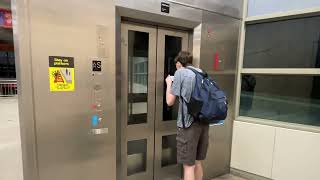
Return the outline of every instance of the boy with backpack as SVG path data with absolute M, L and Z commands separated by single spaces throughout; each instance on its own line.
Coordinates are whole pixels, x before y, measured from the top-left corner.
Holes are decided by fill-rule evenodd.
M 184 174 L 184 180 L 203 180 L 203 169 L 201 161 L 205 160 L 208 148 L 209 140 L 208 132 L 209 130 L 209 124 L 213 124 L 218 123 L 226 118 L 227 108 L 226 98 L 224 94 L 217 86 L 215 82 L 211 80 L 208 76 L 199 69 L 192 66 L 193 57 L 189 52 L 181 51 L 175 59 L 175 61 L 177 70 L 173 78 L 169 76 L 166 79 L 167 88 L 166 93 L 166 101 L 169 107 L 170 106 L 174 105 L 176 98 L 179 98 L 179 107 L 177 123 L 178 130 L 177 131 L 177 160 L 179 164 L 183 164 Z
M 177 70 L 175 73 L 173 81 L 171 77 L 166 78 L 167 88 L 166 95 L 167 105 L 172 106 L 177 98 L 179 98 L 179 107 L 177 123 L 178 128 L 177 137 L 177 160 L 179 164 L 183 164 L 184 174 L 184 180 L 202 180 L 203 176 L 203 170 L 201 160 L 205 160 L 208 147 L 208 124 L 203 124 L 198 121 L 195 121 L 193 117 L 188 113 L 187 106 L 182 99 L 183 97 L 188 103 L 195 84 L 195 73 L 185 67 L 188 67 L 201 71 L 200 69 L 197 69 L 191 66 L 193 58 L 190 53 L 181 51 L 175 60 Z M 181 119 L 184 118 L 184 121 Z

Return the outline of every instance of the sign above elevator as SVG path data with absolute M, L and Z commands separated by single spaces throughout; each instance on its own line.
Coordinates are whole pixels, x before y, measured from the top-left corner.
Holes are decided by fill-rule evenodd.
M 75 58 L 71 57 L 50 56 L 49 57 L 49 71 L 50 91 L 53 92 L 74 91 L 74 86 L 75 88 L 74 81 L 75 81 L 74 74 L 74 59 Z
M 162 2 L 161 3 L 161 12 L 166 13 L 168 13 L 169 15 L 170 11 L 170 4 Z

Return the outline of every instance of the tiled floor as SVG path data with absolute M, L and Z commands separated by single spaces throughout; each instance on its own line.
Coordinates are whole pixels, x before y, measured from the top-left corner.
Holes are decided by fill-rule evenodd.
M 0 98 L 0 173 L 0 180 L 22 180 L 22 167 L 20 137 L 19 121 L 18 114 L 18 104 L 16 98 Z
M 214 179 L 212 180 L 247 180 L 239 177 L 237 177 L 233 175 L 227 174 L 229 175 L 225 175 Z

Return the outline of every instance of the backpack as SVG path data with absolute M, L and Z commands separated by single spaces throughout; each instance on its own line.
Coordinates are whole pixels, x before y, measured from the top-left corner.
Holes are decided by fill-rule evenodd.
M 225 94 L 218 86 L 206 73 L 202 73 L 192 68 L 187 68 L 195 73 L 196 77 L 195 78 L 195 85 L 190 98 L 190 102 L 186 102 L 188 111 L 190 115 L 194 117 L 195 119 L 205 123 L 212 124 L 218 124 L 222 122 L 226 119 L 228 110 L 227 103 L 227 99 Z

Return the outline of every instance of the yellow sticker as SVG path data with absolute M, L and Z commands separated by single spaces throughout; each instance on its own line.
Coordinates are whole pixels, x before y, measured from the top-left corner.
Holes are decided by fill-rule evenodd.
M 59 92 L 74 91 L 75 89 L 74 62 L 74 58 L 72 57 L 66 57 L 50 56 L 49 59 L 49 70 L 50 90 L 52 92 Z

